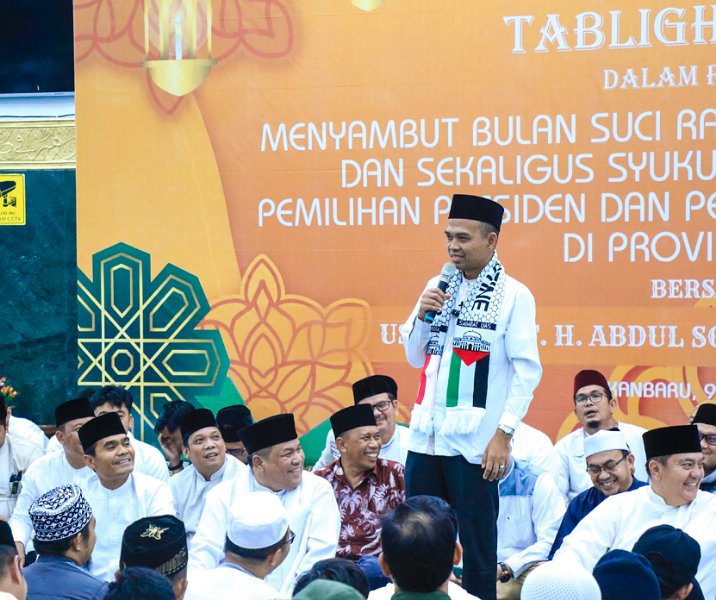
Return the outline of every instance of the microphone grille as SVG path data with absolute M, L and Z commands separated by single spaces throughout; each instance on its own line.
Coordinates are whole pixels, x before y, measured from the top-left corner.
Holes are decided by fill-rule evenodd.
M 457 273 L 457 268 L 452 262 L 448 262 L 444 264 L 441 270 L 440 277 L 442 279 L 448 281 Z

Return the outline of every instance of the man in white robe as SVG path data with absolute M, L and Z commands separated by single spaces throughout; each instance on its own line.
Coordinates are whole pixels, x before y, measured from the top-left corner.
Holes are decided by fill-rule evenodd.
M 334 557 L 338 546 L 340 519 L 336 501 L 330 483 L 311 473 L 303 470 L 304 457 L 292 414 L 280 414 L 260 421 L 243 430 L 241 435 L 250 457 L 249 468 L 232 480 L 220 484 L 208 493 L 203 513 L 196 532 L 190 544 L 189 581 L 195 568 L 212 569 L 219 565 L 224 556 L 224 541 L 230 520 L 230 509 L 242 496 L 251 492 L 262 491 L 272 493 L 278 497 L 286 510 L 290 527 L 296 538 L 285 561 L 265 579 L 268 583 L 287 596 L 292 590 L 296 577 L 320 560 Z
M 9 521 L 21 561 L 24 562 L 25 550 L 32 538 L 33 527 L 29 514 L 29 508 L 35 500 L 53 488 L 65 485 L 76 484 L 84 491 L 89 480 L 96 477 L 95 473 L 85 464 L 83 451 L 78 434 L 79 429 L 95 416 L 89 402 L 85 397 L 65 401 L 55 408 L 56 438 L 62 451 L 49 453 L 33 463 L 23 477 L 21 490 L 13 515 Z
M 184 600 L 221 600 L 229 597 L 238 600 L 273 600 L 290 597 L 280 593 L 263 580 L 287 559 L 293 540 L 293 534 L 289 526 L 288 515 L 277 495 L 267 492 L 253 492 L 244 495 L 231 507 L 228 528 L 225 537 L 225 561 L 214 569 L 193 571 Z
M 86 394 L 94 411 L 94 416 L 99 416 L 108 412 L 118 412 L 135 452 L 135 458 L 134 465 L 135 471 L 146 474 L 161 481 L 168 482 L 170 474 L 167 464 L 161 452 L 153 446 L 135 438 L 132 432 L 134 421 L 132 412 L 133 400 L 131 393 L 123 387 L 109 385 L 104 387 L 92 395 Z M 61 447 L 54 437 L 49 443 L 47 453 L 60 451 Z
M 635 460 L 635 477 L 642 481 L 647 481 L 646 464 L 642 435 L 646 430 L 638 426 L 616 420 L 613 414 L 618 402 L 613 397 L 608 383 L 603 374 L 595 370 L 582 370 L 574 378 L 574 411 L 582 426 L 557 442 L 555 448 L 561 459 L 561 466 L 557 481 L 557 486 L 568 501 L 583 491 L 588 489 L 593 485 L 587 472 L 584 451 L 584 440 L 599 431 L 618 428 L 625 436 Z
M 702 558 L 696 577 L 706 598 L 716 598 L 716 498 L 712 494 L 698 490 L 703 474 L 703 458 L 696 425 L 662 427 L 648 432 L 643 435 L 651 485 L 608 497 L 581 521 L 570 535 L 565 538 L 562 546 L 556 553 L 553 560 L 562 564 L 566 574 L 571 563 L 578 563 L 591 571 L 603 554 L 614 549 L 632 550 L 639 537 L 648 529 L 656 525 L 667 524 L 682 530 L 695 539 L 701 546 Z
M 176 515 L 171 492 L 167 484 L 141 473 L 134 473 L 134 450 L 119 415 L 115 412 L 108 412 L 87 422 L 78 432 L 85 453 L 84 461 L 98 476 L 89 481 L 85 494 L 96 519 L 97 542 L 90 563 L 91 574 L 111 582 L 118 567 L 123 533 L 128 525 L 142 517 L 162 515 Z
M 354 405 L 367 404 L 372 406 L 381 437 L 380 457 L 404 465 L 407 457 L 407 428 L 402 427 L 396 423 L 398 399 L 398 386 L 393 378 L 383 375 L 373 375 L 357 381 L 352 386 Z M 325 448 L 311 470 L 315 471 L 327 467 L 341 457 L 336 444 L 335 436 L 331 428 L 327 434 Z
M 225 444 L 213 414 L 209 409 L 201 408 L 189 412 L 182 420 L 180 426 L 183 443 L 183 453 L 192 464 L 170 479 L 169 483 L 173 496 L 178 518 L 184 522 L 188 539 L 192 538 L 199 522 L 208 491 L 223 481 L 231 480 L 241 472 L 249 469 L 243 463 L 226 453 Z

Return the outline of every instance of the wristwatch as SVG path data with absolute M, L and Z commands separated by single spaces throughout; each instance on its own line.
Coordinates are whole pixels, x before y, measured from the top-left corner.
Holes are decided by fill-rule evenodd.
M 497 563 L 500 568 L 502 573 L 499 578 L 499 582 L 506 583 L 512 579 L 512 575 L 510 570 L 506 563 L 501 561 Z
M 498 429 L 500 429 L 505 435 L 509 437 L 513 436 L 514 432 L 514 428 L 510 427 L 506 425 L 498 425 Z

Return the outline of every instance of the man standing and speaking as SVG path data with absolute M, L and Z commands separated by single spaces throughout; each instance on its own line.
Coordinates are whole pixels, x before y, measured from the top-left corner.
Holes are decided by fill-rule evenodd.
M 498 479 L 504 475 L 510 459 L 510 441 L 515 429 L 525 415 L 542 372 L 537 347 L 534 298 L 525 286 L 507 275 L 496 251 L 504 209 L 498 203 L 482 197 L 457 194 L 453 198 L 445 232 L 448 255 L 455 268 L 451 275 L 449 263 L 443 270 L 444 291 L 438 287 L 439 277 L 429 281 L 409 319 L 400 329 L 408 360 L 413 367 L 422 367 L 417 399 L 411 416 L 406 474 L 407 496 L 426 494 L 441 497 L 450 503 L 458 515 L 460 540 L 464 548 L 463 585 L 468 592 L 486 600 L 495 600 L 496 522 L 498 510 Z

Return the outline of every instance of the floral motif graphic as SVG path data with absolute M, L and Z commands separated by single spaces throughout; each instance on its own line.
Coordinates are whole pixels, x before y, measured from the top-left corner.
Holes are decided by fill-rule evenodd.
M 79 270 L 78 275 L 78 384 L 84 386 L 123 385 L 135 393 L 135 433 L 142 439 L 146 431 L 150 431 L 159 408 L 168 400 L 189 400 L 196 395 L 210 395 L 218 393 L 226 376 L 228 358 L 219 333 L 212 331 L 196 331 L 196 327 L 210 308 L 197 277 L 170 264 L 166 266 L 155 279 L 151 280 L 150 255 L 121 242 L 94 255 L 92 281 Z
M 337 410 L 352 403 L 352 382 L 373 373 L 365 350 L 370 320 L 368 304 L 358 299 L 342 299 L 324 308 L 310 298 L 286 293 L 282 276 L 275 265 L 267 256 L 258 256 L 249 266 L 243 278 L 239 295 L 215 302 L 201 326 L 220 331 L 230 358 L 229 374 L 257 420 L 281 412 L 295 413 L 299 433 L 303 434 L 326 419 Z
M 170 114 L 176 110 L 182 99 L 163 92 L 154 84 L 146 72 L 139 71 L 145 59 L 144 46 L 144 0 L 79 0 L 74 3 L 75 26 L 75 62 L 80 63 L 94 54 L 120 67 L 136 69 L 145 79 L 153 101 L 165 114 Z M 285 2 L 281 0 L 214 0 L 212 4 L 213 12 L 213 56 L 220 62 L 241 50 L 260 59 L 274 59 L 287 56 L 292 49 L 294 36 L 292 17 Z

